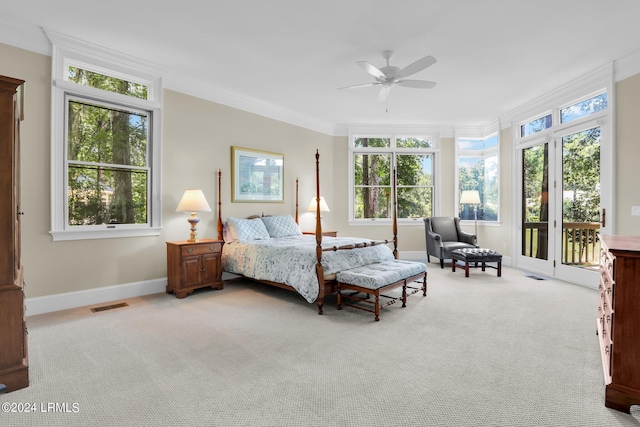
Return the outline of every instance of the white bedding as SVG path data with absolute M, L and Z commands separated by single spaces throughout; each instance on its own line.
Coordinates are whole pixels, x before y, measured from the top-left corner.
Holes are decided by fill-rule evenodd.
M 224 244 L 222 254 L 222 267 L 224 271 L 242 275 L 253 279 L 264 280 L 287 284 L 293 287 L 310 303 L 317 299 L 319 288 L 315 267 L 317 261 L 316 254 L 316 241 L 314 235 L 300 235 L 263 240 L 254 240 L 249 243 L 236 241 Z M 322 261 L 325 276 L 331 275 L 343 270 L 377 262 L 394 259 L 392 252 L 388 245 L 382 244 L 375 246 L 345 250 L 323 252 Z M 323 236 L 322 241 L 323 247 L 341 246 L 354 243 L 361 243 L 368 240 L 360 238 L 344 237 L 335 238 Z

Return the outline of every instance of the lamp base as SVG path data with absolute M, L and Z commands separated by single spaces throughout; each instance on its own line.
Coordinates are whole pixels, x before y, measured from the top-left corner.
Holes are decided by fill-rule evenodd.
M 197 235 L 197 225 L 200 221 L 195 212 L 192 212 L 190 217 L 187 219 L 191 226 L 190 238 L 187 241 L 191 243 L 195 243 L 200 241 Z

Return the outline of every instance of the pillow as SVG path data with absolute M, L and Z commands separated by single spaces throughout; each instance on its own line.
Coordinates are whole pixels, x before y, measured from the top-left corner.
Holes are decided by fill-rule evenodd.
M 287 237 L 290 236 L 301 235 L 302 233 L 298 225 L 290 215 L 285 215 L 281 216 L 270 216 L 261 218 L 271 238 Z
M 234 240 L 231 234 L 230 225 L 228 221 L 225 221 L 223 225 L 223 239 L 225 243 L 230 243 Z
M 227 220 L 229 224 L 230 232 L 232 240 L 245 241 L 268 239 L 271 237 L 260 218 L 251 219 L 229 218 Z

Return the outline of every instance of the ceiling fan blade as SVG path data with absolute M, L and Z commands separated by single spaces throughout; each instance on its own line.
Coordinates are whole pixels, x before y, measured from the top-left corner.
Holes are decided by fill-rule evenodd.
M 391 88 L 391 86 L 383 86 L 381 90 L 378 95 L 378 101 L 381 102 L 386 101 L 389 95 L 389 92 Z
M 432 56 L 427 56 L 418 60 L 402 69 L 397 73 L 395 77 L 396 79 L 404 77 L 407 77 L 425 69 L 430 66 L 436 63 L 438 61 Z
M 400 80 L 395 83 L 397 84 L 405 87 L 425 89 L 430 89 L 437 85 L 437 82 L 418 80 Z
M 378 82 L 373 82 L 375 83 L 370 83 L 354 85 L 345 87 L 341 87 L 337 89 L 339 90 L 346 89 L 351 89 L 365 87 L 373 86 L 381 84 Z
M 376 67 L 365 61 L 357 61 L 356 63 L 367 72 L 375 77 L 379 79 L 385 79 L 386 77 L 384 73 Z

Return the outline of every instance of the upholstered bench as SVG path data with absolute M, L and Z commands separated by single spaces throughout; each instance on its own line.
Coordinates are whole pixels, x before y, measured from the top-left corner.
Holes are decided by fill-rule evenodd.
M 426 267 L 424 263 L 400 260 L 390 260 L 354 268 L 336 273 L 337 287 L 337 309 L 341 310 L 344 299 L 351 302 L 345 302 L 344 305 L 370 312 L 375 314 L 375 320 L 378 321 L 381 309 L 398 301 L 402 301 L 402 307 L 406 306 L 406 297 L 422 290 L 425 297 L 427 284 L 426 279 Z M 384 295 L 380 293 L 394 289 L 402 286 L 402 297 L 393 297 Z M 384 304 L 380 304 L 380 296 L 388 299 Z M 422 283 L 420 287 L 409 285 L 414 282 Z M 356 292 L 342 294 L 342 290 L 351 290 Z M 374 302 L 369 299 L 370 295 L 376 296 Z M 358 297 L 358 293 L 364 293 L 367 297 Z M 373 305 L 373 309 L 368 308 L 367 305 Z M 412 289 L 408 294 L 407 289 Z
M 456 261 L 460 261 L 464 263 L 465 277 L 469 277 L 470 262 L 474 264 L 471 268 L 477 268 L 481 267 L 483 272 L 488 267 L 497 269 L 497 276 L 501 278 L 501 267 L 502 255 L 495 251 L 490 249 L 478 248 L 464 248 L 451 251 L 452 263 L 452 271 L 456 272 Z M 486 265 L 487 262 L 497 262 L 497 267 Z

